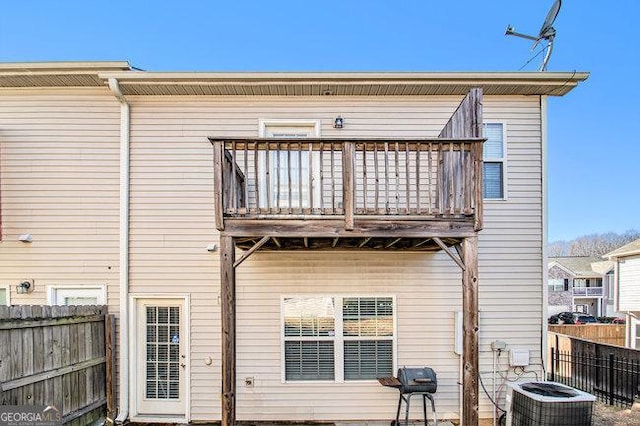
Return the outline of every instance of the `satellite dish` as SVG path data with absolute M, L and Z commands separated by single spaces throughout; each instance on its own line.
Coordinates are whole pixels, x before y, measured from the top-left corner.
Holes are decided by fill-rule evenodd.
M 532 51 L 543 39 L 547 42 L 546 50 L 547 50 L 541 65 L 538 71 L 546 71 L 547 65 L 553 49 L 553 43 L 556 33 L 556 31 L 553 25 L 561 7 L 561 0 L 556 0 L 551 7 L 541 28 L 537 37 L 515 32 L 515 28 L 509 25 L 506 30 L 505 35 L 511 35 L 535 41 L 532 47 Z

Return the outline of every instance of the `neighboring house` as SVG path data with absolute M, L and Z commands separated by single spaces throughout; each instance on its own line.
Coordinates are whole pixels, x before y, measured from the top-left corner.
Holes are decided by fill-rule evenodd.
M 550 316 L 556 313 L 565 311 L 586 313 L 596 317 L 615 316 L 613 285 L 613 274 L 614 264 L 610 261 L 603 261 L 600 257 L 580 256 L 571 256 L 567 257 L 548 257 L 548 301 L 549 305 L 548 314 Z
M 380 386 L 375 377 L 394 375 L 397 367 L 430 365 L 438 374 L 437 408 L 440 418 L 462 418 L 467 426 L 492 416 L 492 407 L 478 385 L 502 378 L 492 375 L 491 341 L 500 340 L 531 354 L 523 379 L 542 376 L 546 311 L 543 301 L 545 275 L 546 97 L 564 95 L 589 76 L 584 73 L 173 73 L 137 71 L 119 63 L 28 63 L 0 65 L 0 165 L 2 224 L 0 283 L 15 304 L 104 303 L 118 316 L 119 392 L 118 421 L 178 422 L 233 421 L 386 421 L 396 413 L 397 391 Z
M 631 348 L 640 349 L 640 238 L 611 252 L 604 255 L 604 257 L 614 262 L 615 266 L 615 300 L 616 310 L 626 315 L 626 345 Z

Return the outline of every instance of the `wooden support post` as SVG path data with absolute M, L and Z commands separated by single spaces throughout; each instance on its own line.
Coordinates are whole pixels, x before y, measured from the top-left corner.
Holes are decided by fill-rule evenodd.
M 463 391 L 463 402 L 462 425 L 467 426 L 477 426 L 479 419 L 479 389 L 478 334 L 479 327 L 478 314 L 478 236 L 465 238 L 462 243 L 463 261 L 465 267 L 462 280 L 463 290 Z
M 221 426 L 235 426 L 236 414 L 235 396 L 236 378 L 236 312 L 235 289 L 235 243 L 232 236 L 220 235 L 221 277 L 221 312 L 222 334 L 221 338 L 222 360 L 222 393 L 221 397 L 222 419 Z
M 343 199 L 345 215 L 345 229 L 350 231 L 354 229 L 355 180 L 354 174 L 355 170 L 354 164 L 355 160 L 355 142 L 345 142 L 343 145 Z
M 223 188 L 223 169 L 224 149 L 222 141 L 215 141 L 213 144 L 213 150 L 214 166 L 213 170 L 214 174 L 214 199 L 215 207 L 214 205 L 215 223 L 217 230 L 222 231 L 224 230 L 224 217 L 223 215 L 224 211 Z

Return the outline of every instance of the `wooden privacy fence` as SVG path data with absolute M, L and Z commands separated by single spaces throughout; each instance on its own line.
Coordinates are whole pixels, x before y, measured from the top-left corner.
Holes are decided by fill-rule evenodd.
M 114 357 L 112 346 L 105 343 L 113 341 L 115 329 L 114 317 L 106 314 L 106 306 L 0 306 L 0 404 L 5 405 L 53 405 L 61 414 L 63 423 L 74 425 L 85 425 L 104 417 L 106 408 L 113 416 L 114 402 L 113 375 L 114 371 Z
M 549 325 L 548 330 L 550 334 L 555 333 L 572 336 L 582 339 L 605 344 L 617 346 L 625 346 L 625 325 L 609 324 L 584 324 L 582 325 Z

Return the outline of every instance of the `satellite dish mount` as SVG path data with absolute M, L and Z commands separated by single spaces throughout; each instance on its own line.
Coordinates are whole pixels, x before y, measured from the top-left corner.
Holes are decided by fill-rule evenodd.
M 505 35 L 510 35 L 534 41 L 532 48 L 532 51 L 544 39 L 547 43 L 546 50 L 547 50 L 541 65 L 538 71 L 546 71 L 548 62 L 550 58 L 553 48 L 553 43 L 556 35 L 556 31 L 553 24 L 559 12 L 561 5 L 561 0 L 556 0 L 551 7 L 543 24 L 539 32 L 538 36 L 533 36 L 516 32 L 515 33 L 515 28 L 509 25 L 506 30 Z

